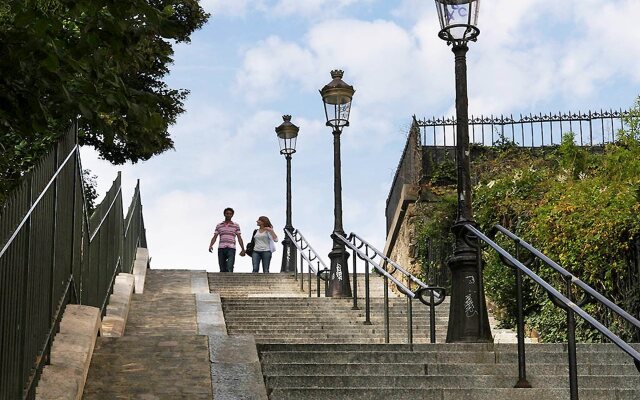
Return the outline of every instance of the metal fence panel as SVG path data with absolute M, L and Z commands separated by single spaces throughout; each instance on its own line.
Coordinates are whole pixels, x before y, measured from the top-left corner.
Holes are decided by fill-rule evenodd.
M 41 368 L 48 362 L 50 347 L 66 305 L 73 302 L 105 308 L 116 274 L 122 271 L 124 232 L 123 210 L 120 174 L 90 220 L 86 213 L 82 175 L 77 143 L 77 129 L 75 125 L 37 165 L 28 172 L 0 209 L 0 400 L 33 399 Z M 139 221 L 128 230 L 127 258 L 136 252 L 129 247 L 142 243 L 146 244 L 138 184 L 131 209 L 138 210 L 134 216 Z

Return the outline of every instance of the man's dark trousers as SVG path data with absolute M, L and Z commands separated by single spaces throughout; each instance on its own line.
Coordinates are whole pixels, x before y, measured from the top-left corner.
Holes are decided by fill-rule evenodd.
M 233 272 L 235 259 L 235 248 L 218 248 L 218 257 L 220 272 Z

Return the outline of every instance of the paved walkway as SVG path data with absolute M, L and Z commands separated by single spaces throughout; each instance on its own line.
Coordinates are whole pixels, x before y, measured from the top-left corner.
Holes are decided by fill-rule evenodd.
M 90 400 L 132 399 L 151 400 L 188 399 L 212 399 L 211 372 L 208 336 L 197 335 L 196 304 L 195 294 L 192 294 L 192 271 L 168 270 L 148 270 L 143 294 L 134 293 L 124 338 L 98 338 L 91 364 L 83 398 Z

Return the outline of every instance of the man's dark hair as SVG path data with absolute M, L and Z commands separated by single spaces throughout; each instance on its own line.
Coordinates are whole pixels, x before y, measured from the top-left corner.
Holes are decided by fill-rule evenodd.
M 232 208 L 228 207 L 224 209 L 223 214 L 227 212 L 227 211 L 231 211 L 233 215 L 234 214 L 235 214 L 234 210 Z

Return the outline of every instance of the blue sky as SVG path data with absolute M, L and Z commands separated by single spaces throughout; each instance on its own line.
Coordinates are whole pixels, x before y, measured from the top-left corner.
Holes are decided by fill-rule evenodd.
M 177 148 L 143 163 L 115 167 L 97 159 L 92 149 L 82 149 L 82 165 L 97 174 L 100 193 L 107 189 L 118 170 L 122 170 L 126 205 L 136 181 L 140 178 L 152 267 L 218 270 L 216 256 L 207 252 L 214 225 L 222 219 L 222 211 L 227 205 L 236 209 L 235 219 L 248 239 L 258 216 L 268 215 L 280 233 L 285 221 L 285 161 L 279 153 L 274 128 L 282 122 L 282 114 L 292 114 L 292 122 L 300 127 L 297 151 L 293 159 L 293 221 L 325 259 L 331 247 L 330 235 L 333 225 L 332 135 L 324 123 L 323 105 L 318 90 L 330 81 L 330 69 L 344 69 L 344 80 L 356 87 L 350 125 L 342 134 L 344 226 L 382 249 L 385 241 L 385 203 L 413 114 L 419 117 L 453 115 L 454 99 L 453 53 L 436 35 L 439 29 L 434 1 L 329 0 L 206 0 L 200 2 L 212 15 L 207 25 L 192 36 L 192 44 L 175 46 L 175 60 L 168 82 L 171 87 L 190 89 L 191 94 L 185 104 L 187 111 L 170 130 Z M 640 4 L 637 0 L 483 0 L 480 7 L 478 42 L 470 44 L 468 62 L 470 114 L 531 113 L 630 107 L 640 93 L 640 30 L 637 26 Z M 250 259 L 237 257 L 236 271 L 250 271 Z M 273 258 L 271 271 L 279 271 L 281 247 Z

